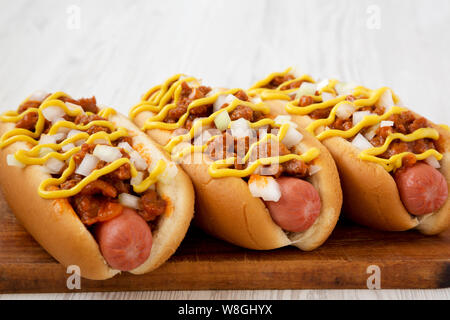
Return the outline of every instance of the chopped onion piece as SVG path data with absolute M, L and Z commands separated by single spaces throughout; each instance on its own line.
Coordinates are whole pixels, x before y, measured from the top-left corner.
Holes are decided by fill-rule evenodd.
M 14 154 L 8 154 L 6 158 L 8 166 L 15 166 L 20 168 L 24 168 L 25 166 L 25 164 L 24 164 L 18 160 L 16 158 Z
M 222 131 L 226 130 L 231 122 L 231 120 L 227 111 L 224 110 L 218 114 L 214 120 L 214 122 L 217 128 Z
M 82 133 L 84 132 L 79 130 L 73 129 L 69 131 L 67 135 L 68 139 L 69 138 L 77 134 Z
M 298 126 L 297 124 L 291 121 L 291 116 L 289 115 L 278 115 L 274 120 L 275 123 L 281 125 L 288 123 L 294 128 L 297 128 Z
M 377 124 L 372 126 L 371 126 L 368 131 L 364 134 L 365 138 L 370 141 L 374 136 L 375 136 L 376 132 L 380 126 L 381 125 Z
M 348 119 L 353 114 L 356 109 L 354 105 L 350 102 L 341 102 L 338 106 L 336 112 L 336 116 L 344 120 Z
M 294 128 L 290 127 L 289 128 L 285 136 L 282 141 L 282 143 L 286 145 L 287 148 L 290 148 L 296 145 L 303 139 L 303 135 L 298 131 Z
M 272 201 L 277 202 L 281 197 L 281 191 L 279 185 L 274 178 L 270 176 L 266 176 L 252 175 L 250 178 L 248 183 L 251 194 L 255 197 L 261 197 L 265 201 Z
M 76 147 L 75 146 L 73 143 L 68 143 L 70 144 L 67 144 L 63 146 L 62 146 L 61 150 L 64 152 L 66 152 L 71 150 Z
M 48 153 L 55 152 L 55 150 L 51 148 L 46 147 L 39 149 L 39 157 L 41 157 L 41 158 L 47 155 Z
M 143 180 L 144 173 L 140 171 L 138 171 L 136 176 L 131 178 L 130 183 L 131 185 L 135 186 L 140 184 Z
M 319 90 L 319 91 L 325 87 L 329 84 L 329 79 L 324 79 L 318 83 L 317 84 L 317 90 Z
M 42 134 L 39 141 L 39 144 L 56 144 L 56 137 L 53 135 Z
M 52 174 L 56 174 L 60 173 L 64 166 L 65 166 L 65 162 L 58 159 L 51 157 L 53 158 L 50 158 L 46 161 L 45 166 L 48 170 L 48 172 Z
M 321 167 L 317 165 L 311 165 L 309 168 L 309 174 L 310 176 L 313 175 L 321 170 Z
M 364 119 L 364 117 L 371 115 L 370 111 L 358 111 L 353 113 L 353 126 L 355 126 Z
M 48 93 L 42 90 L 38 90 L 38 91 L 33 92 L 28 99 L 30 101 L 37 101 L 42 102 L 48 95 Z
M 137 151 L 133 150 L 129 153 L 131 163 L 135 166 L 137 170 L 145 170 L 148 168 L 148 164 L 147 163 L 141 156 Z
M 230 125 L 232 137 L 233 136 L 237 138 L 243 138 L 249 136 L 251 136 L 251 129 L 249 123 L 246 119 L 242 118 L 239 119 L 231 122 L 231 127 Z
M 426 157 L 425 161 L 427 164 L 436 169 L 439 169 L 441 167 L 439 161 L 433 156 L 431 156 L 427 158 Z
M 324 102 L 334 99 L 334 98 L 333 94 L 326 92 L 322 92 L 321 97 L 322 95 L 322 101 Z
M 394 126 L 394 122 L 392 121 L 381 121 L 380 126 L 381 127 L 390 127 Z
M 390 89 L 387 89 L 387 90 L 383 92 L 376 104 L 376 105 L 381 106 L 387 109 L 395 105 L 393 100 L 392 93 Z
M 339 82 L 335 85 L 335 89 L 339 96 L 345 95 L 349 95 L 353 93 L 354 88 L 357 87 L 357 84 L 350 82 L 351 83 Z
M 250 101 L 255 104 L 257 104 L 262 103 L 262 99 L 258 96 L 251 98 Z M 295 95 L 295 92 L 294 93 Z
M 215 112 L 221 109 L 221 108 L 225 103 L 230 104 L 235 100 L 237 99 L 234 95 L 230 94 L 226 95 L 219 95 L 216 101 L 214 102 L 213 107 L 213 111 Z
M 94 144 L 103 145 L 109 145 L 109 144 L 108 140 L 104 139 L 97 139 L 93 141 Z
M 44 117 L 48 120 L 52 122 L 57 119 L 60 118 L 62 118 L 65 114 L 64 110 L 61 108 L 57 106 L 50 106 L 41 110 Z
M 123 205 L 124 206 L 134 209 L 140 209 L 140 198 L 130 194 L 126 193 L 122 193 L 118 195 L 119 203 Z
M 76 104 L 68 102 L 65 103 L 65 104 L 69 109 L 74 111 L 75 110 L 82 110 L 80 111 L 84 112 L 83 108 L 80 106 Z
M 88 176 L 96 167 L 99 160 L 98 158 L 92 155 L 87 153 L 78 167 L 74 173 L 79 174 L 84 176 Z
M 111 146 L 98 144 L 95 148 L 93 152 L 93 155 L 101 160 L 109 163 L 117 160 L 121 158 L 122 158 L 122 154 L 120 150 L 117 148 Z
M 217 88 L 214 88 L 206 94 L 206 97 L 208 97 L 212 96 L 217 93 L 221 91 Z
M 78 139 L 75 143 L 76 146 L 80 146 L 84 144 L 86 141 L 86 139 L 80 139 L 79 141 Z
M 305 95 L 314 96 L 317 89 L 316 86 L 316 84 L 307 82 L 303 82 L 297 92 L 296 99 L 298 99 Z
M 364 136 L 359 133 L 358 134 L 353 140 L 351 144 L 360 150 L 362 151 L 365 150 L 372 148 L 373 148 L 373 146 Z
M 127 151 L 128 152 L 134 151 L 133 150 L 133 149 L 130 145 L 129 143 L 125 142 L 120 142 L 118 145 L 118 147 L 123 149 Z
M 175 178 L 178 173 L 178 169 L 175 163 L 167 163 L 166 169 L 164 171 L 158 178 L 159 181 L 165 184 L 169 184 L 173 178 Z

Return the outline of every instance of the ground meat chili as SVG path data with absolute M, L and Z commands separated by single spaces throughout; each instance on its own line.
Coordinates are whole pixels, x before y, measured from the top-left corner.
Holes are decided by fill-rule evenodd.
M 131 176 L 131 165 L 126 163 L 115 170 L 89 183 L 77 194 L 68 198 L 68 200 L 84 225 L 90 226 L 98 222 L 109 220 L 121 214 L 124 207 L 118 202 L 118 195 L 122 193 L 132 194 L 140 197 L 141 209 L 137 211 L 145 220 L 154 223 L 158 216 L 165 212 L 168 203 L 153 190 L 149 190 L 142 194 L 135 194 L 130 182 Z M 93 121 L 106 120 L 97 114 L 100 110 L 97 106 L 95 97 L 76 100 L 68 97 L 60 97 L 59 100 L 79 105 L 86 112 L 91 114 L 82 113 L 74 118 L 66 114 L 63 118 L 78 125 L 87 125 Z M 34 131 L 39 117 L 38 112 L 29 112 L 20 120 L 16 123 L 16 127 Z M 72 156 L 77 168 L 88 153 L 92 154 L 97 144 L 85 144 L 81 145 L 81 150 Z M 59 187 L 64 190 L 72 189 L 86 177 L 73 173 Z M 20 114 L 31 108 L 39 108 L 42 102 L 29 100 L 21 104 L 18 109 L 18 113 Z M 102 131 L 111 133 L 110 128 L 94 125 L 85 131 L 90 135 Z M 126 136 L 113 141 L 112 145 L 116 147 L 120 142 L 125 142 L 132 146 L 132 137 Z M 202 97 L 211 90 L 206 87 L 200 87 L 193 96 Z M 51 122 L 45 120 L 43 133 L 48 133 L 51 127 Z M 101 169 L 109 163 L 99 160 L 95 169 Z M 194 114 L 200 115 L 207 111 L 194 108 Z M 122 157 L 130 158 L 129 154 L 121 148 Z M 143 179 L 147 178 L 149 173 L 145 171 Z

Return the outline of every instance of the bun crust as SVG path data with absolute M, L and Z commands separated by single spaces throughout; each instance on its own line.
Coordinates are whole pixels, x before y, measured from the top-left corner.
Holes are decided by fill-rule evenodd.
M 5 148 L 0 150 L 0 185 L 6 200 L 15 214 L 17 218 L 40 245 L 64 266 L 75 265 L 79 266 L 82 276 L 89 279 L 100 280 L 110 278 L 120 272 L 109 267 L 101 254 L 99 247 L 94 237 L 82 223 L 67 199 L 46 200 L 40 197 L 37 191 L 40 183 L 51 176 L 41 170 L 41 166 L 35 165 L 27 166 L 23 169 L 7 165 L 6 157 L 20 149 L 30 149 L 30 144 L 23 142 L 17 142 Z M 153 232 L 153 244 L 151 254 L 146 262 L 131 272 L 138 274 L 151 271 L 159 266 L 173 254 L 186 233 L 188 227 L 193 215 L 194 196 L 191 182 L 183 171 L 179 169 L 176 177 L 169 186 L 159 183 L 158 190 L 170 198 L 173 209 L 172 215 L 161 217 L 156 228 Z M 157 147 L 156 143 L 151 140 L 136 127 L 133 123 L 123 116 L 118 114 L 109 118 L 115 123 L 130 130 L 133 135 L 133 146 L 140 144 L 145 152 L 165 158 L 169 161 L 166 155 Z M 0 123 L 0 135 L 14 128 L 14 124 L 8 123 Z
M 181 163 L 184 169 L 192 179 L 196 192 L 196 212 L 194 220 L 202 229 L 212 235 L 242 247 L 260 250 L 274 249 L 288 245 L 294 245 L 303 250 L 313 250 L 322 244 L 329 236 L 337 223 L 342 203 L 342 197 L 337 170 L 330 154 L 313 136 L 301 129 L 300 132 L 305 136 L 301 143 L 306 148 L 317 147 L 322 152 L 316 162 L 323 169 L 317 173 L 310 180 L 319 192 L 322 202 L 322 209 L 319 217 L 311 228 L 301 233 L 287 233 L 274 223 L 267 208 L 261 199 L 253 197 L 249 190 L 247 183 L 242 178 L 228 177 L 217 179 L 211 177 L 208 172 L 208 161 L 203 159 L 202 163 L 196 164 Z M 146 131 L 154 140 L 163 145 L 169 141 L 172 132 L 164 130 L 155 129 Z M 153 113 L 149 112 L 142 112 L 134 120 L 141 128 L 145 121 Z
M 377 229 L 389 231 L 402 231 L 415 228 L 424 234 L 431 235 L 443 232 L 450 226 L 450 200 L 448 199 L 442 208 L 437 212 L 418 217 L 409 214 L 403 205 L 394 178 L 382 166 L 373 162 L 364 161 L 358 158 L 359 151 L 349 142 L 345 139 L 340 137 L 332 137 L 322 141 L 332 155 L 338 167 L 344 196 L 344 215 L 357 223 Z M 444 150 L 439 171 L 444 175 L 450 191 L 450 133 L 442 127 L 433 124 L 433 128 L 437 129 L 443 140 Z M 267 102 L 276 114 L 289 114 L 284 110 L 285 102 L 277 100 Z M 305 129 L 313 120 L 307 116 L 292 115 L 292 120 Z

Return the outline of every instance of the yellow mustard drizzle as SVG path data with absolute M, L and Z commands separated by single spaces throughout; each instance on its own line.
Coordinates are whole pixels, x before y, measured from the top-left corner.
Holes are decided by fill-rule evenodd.
M 181 95 L 181 83 L 192 81 L 198 83 L 197 79 L 192 77 L 180 78 L 184 75 L 178 74 L 166 80 L 163 84 L 151 88 L 147 93 L 143 95 L 142 101 L 133 107 L 129 114 L 130 118 L 135 118 L 140 112 L 150 111 L 156 115 L 147 118 L 141 130 L 157 129 L 174 130 L 182 127 L 185 123 L 189 115 L 190 110 L 200 106 L 213 104 L 221 95 L 234 94 L 241 90 L 237 88 L 215 93 L 207 97 L 194 100 L 188 105 L 187 110 L 178 120 L 176 123 L 167 123 L 163 121 L 170 110 L 176 107 Z M 208 169 L 209 174 L 214 178 L 218 178 L 230 176 L 241 177 L 248 176 L 254 172 L 258 165 L 264 164 L 282 163 L 293 159 L 297 159 L 309 162 L 318 157 L 320 152 L 317 148 L 312 148 L 302 155 L 291 154 L 282 156 L 263 158 L 259 159 L 243 170 L 226 168 L 234 163 L 235 158 L 233 157 L 213 162 Z M 270 108 L 262 103 L 255 104 L 250 102 L 243 101 L 236 98 L 228 106 L 213 113 L 209 116 L 201 119 L 197 118 L 188 133 L 172 137 L 163 148 L 170 153 L 179 145 L 184 142 L 190 142 L 202 127 L 210 125 L 220 113 L 225 112 L 230 113 L 240 105 L 249 107 L 254 111 L 258 111 L 268 115 Z M 187 155 L 199 152 L 203 153 L 206 150 L 208 143 L 219 136 L 215 135 L 208 139 L 206 143 L 202 145 L 195 145 L 184 148 L 173 156 L 176 159 L 181 159 Z M 264 140 L 271 138 L 281 141 L 286 134 L 290 124 L 282 125 L 278 135 L 268 134 L 260 141 L 256 142 L 249 146 L 249 150 L 244 158 L 246 162 L 250 156 L 250 152 Z M 249 123 L 250 128 L 257 128 L 266 125 L 278 126 L 271 118 L 266 118 L 253 123 Z
M 282 72 L 276 72 L 271 74 L 265 78 L 255 83 L 247 92 L 251 97 L 258 96 L 263 100 L 291 100 L 291 94 L 299 90 L 298 88 L 288 89 L 281 89 L 291 83 L 299 81 L 304 81 L 312 83 L 316 82 L 308 75 L 306 74 L 283 83 L 274 89 L 268 89 L 263 87 L 267 86 L 276 76 L 285 76 L 291 72 L 293 68 L 289 68 Z
M 399 114 L 408 110 L 398 106 L 394 106 L 382 115 L 370 115 L 366 116 L 357 125 L 346 131 L 333 129 L 329 129 L 316 134 L 318 128 L 327 126 L 333 123 L 336 118 L 336 112 L 340 105 L 344 103 L 352 103 L 355 108 L 359 109 L 365 106 L 373 106 L 389 88 L 385 87 L 376 90 L 372 90 L 358 85 L 353 91 L 353 96 L 365 96 L 370 98 L 362 99 L 358 99 L 352 102 L 346 102 L 346 95 L 336 97 L 324 102 L 321 96 L 311 96 L 314 100 L 314 104 L 303 107 L 298 106 L 299 99 L 286 103 L 285 108 L 288 114 L 301 115 L 307 115 L 316 110 L 333 107 L 326 119 L 319 119 L 312 122 L 306 129 L 317 137 L 321 141 L 328 138 L 336 136 L 348 139 L 358 134 L 363 128 L 375 125 L 395 114 Z M 438 160 L 442 160 L 442 154 L 433 149 L 428 150 L 420 154 L 415 154 L 411 152 L 405 152 L 395 155 L 388 159 L 380 158 L 376 156 L 385 152 L 393 140 L 400 139 L 400 140 L 410 142 L 425 138 L 437 140 L 439 137 L 437 130 L 430 128 L 422 128 L 406 136 L 398 133 L 392 133 L 387 137 L 383 146 L 371 148 L 363 151 L 359 154 L 359 158 L 363 160 L 375 162 L 381 165 L 388 171 L 394 170 L 401 167 L 403 158 L 412 154 L 417 160 L 423 160 L 430 156 L 434 156 Z M 270 90 L 262 88 L 257 92 L 255 89 L 266 85 L 272 81 L 276 76 L 283 76 L 289 73 L 291 69 L 287 69 L 285 72 L 277 73 L 273 73 L 250 88 L 249 92 L 260 95 L 262 99 L 279 99 L 278 95 L 272 95 Z M 330 80 L 328 84 L 319 91 L 324 92 L 337 93 L 335 87 L 339 82 L 336 80 Z M 398 104 L 399 98 L 391 91 L 394 103 Z M 289 80 L 279 86 L 276 90 L 293 81 Z M 448 129 L 448 125 L 441 126 Z
M 86 132 L 77 133 L 59 143 L 38 144 L 37 138 L 42 134 L 45 122 L 42 110 L 51 106 L 56 106 L 61 108 L 68 114 L 73 117 L 83 113 L 82 109 L 70 109 L 61 100 L 53 100 L 63 96 L 71 98 L 66 93 L 58 92 L 46 98 L 38 108 L 29 108 L 20 115 L 15 111 L 9 111 L 0 116 L 0 121 L 9 122 L 18 122 L 29 112 L 38 112 L 38 119 L 35 132 L 19 128 L 12 129 L 4 134 L 0 139 L 0 148 L 4 148 L 14 142 L 20 141 L 29 142 L 33 146 L 30 150 L 19 149 L 14 155 L 17 160 L 26 165 L 43 165 L 51 158 L 70 162 L 59 178 L 50 178 L 43 181 L 38 188 L 38 193 L 41 197 L 46 199 L 67 198 L 78 193 L 88 184 L 128 163 L 130 166 L 131 176 L 135 177 L 138 171 L 128 158 L 121 158 L 112 162 L 101 169 L 94 170 L 71 189 L 65 190 L 59 190 L 55 188 L 47 189 L 52 186 L 58 186 L 65 181 L 76 170 L 76 165 L 72 156 L 81 150 L 81 146 L 74 147 L 63 153 L 58 152 L 65 146 L 83 139 L 89 144 L 94 143 L 99 140 L 110 145 L 116 140 L 129 135 L 125 128 L 119 128 L 115 131 L 115 125 L 107 120 L 100 120 L 92 121 L 86 125 L 78 125 L 69 121 L 58 121 L 50 127 L 48 134 L 52 135 L 57 133 L 62 128 L 84 131 L 95 125 L 105 127 L 111 130 L 111 134 L 101 130 L 91 135 Z M 163 173 L 166 167 L 165 161 L 159 160 L 147 178 L 137 185 L 133 185 L 133 190 L 138 193 L 142 193 L 158 180 L 159 175 Z M 106 108 L 99 112 L 100 116 L 106 118 L 117 113 L 113 108 Z M 41 156 L 44 150 L 46 155 Z

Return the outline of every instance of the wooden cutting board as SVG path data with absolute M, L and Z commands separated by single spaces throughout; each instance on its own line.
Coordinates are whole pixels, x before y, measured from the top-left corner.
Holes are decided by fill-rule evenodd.
M 160 268 L 149 274 L 138 276 L 125 273 L 105 281 L 81 280 L 81 290 L 69 290 L 66 285 L 68 275 L 65 269 L 59 264 L 36 243 L 18 223 L 1 195 L 0 197 L 0 293 L 39 292 L 118 291 L 143 290 L 182 290 L 217 289 L 256 289 L 367 288 L 367 280 L 373 273 L 373 269 L 366 270 L 373 265 L 380 267 L 380 288 L 441 288 L 450 286 L 450 230 L 439 236 L 427 237 L 415 232 L 403 232 L 399 233 L 379 232 L 346 223 L 340 223 L 330 238 L 323 246 L 312 252 L 303 252 L 293 247 L 261 252 L 239 248 L 208 236 L 193 227 L 174 256 Z

